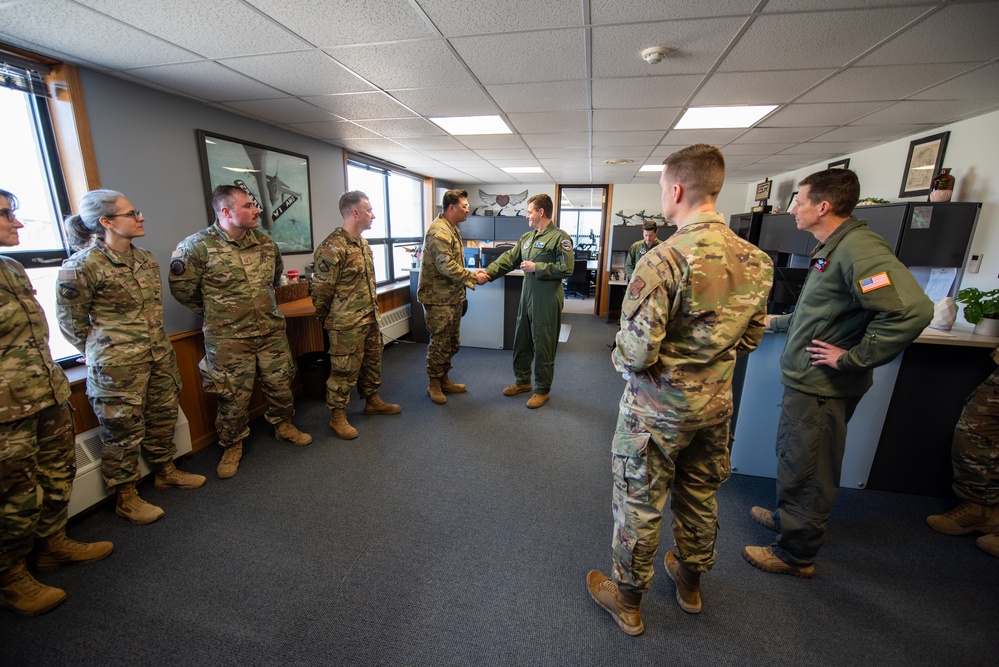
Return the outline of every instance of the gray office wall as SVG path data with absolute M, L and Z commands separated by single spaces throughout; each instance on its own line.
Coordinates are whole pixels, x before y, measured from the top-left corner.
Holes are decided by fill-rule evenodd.
M 212 223 L 208 218 L 195 130 L 201 129 L 309 156 L 314 247 L 343 221 L 336 209 L 337 200 L 345 188 L 342 149 L 327 143 L 255 121 L 223 110 L 81 68 L 85 99 L 102 187 L 120 190 L 146 217 L 146 236 L 135 243 L 154 253 L 159 260 L 164 287 L 165 322 L 168 333 L 200 328 L 200 320 L 173 299 L 166 284 L 166 272 L 171 254 L 180 240 Z M 311 260 L 311 254 L 285 256 L 285 267 L 300 269 Z

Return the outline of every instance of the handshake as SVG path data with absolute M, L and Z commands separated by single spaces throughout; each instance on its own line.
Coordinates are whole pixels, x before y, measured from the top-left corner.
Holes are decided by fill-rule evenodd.
M 476 279 L 477 285 L 484 285 L 489 279 L 488 274 L 483 270 L 481 269 L 476 272 Z

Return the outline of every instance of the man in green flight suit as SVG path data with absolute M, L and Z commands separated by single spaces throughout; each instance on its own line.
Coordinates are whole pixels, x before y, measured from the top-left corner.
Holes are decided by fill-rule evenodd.
M 655 221 L 649 220 L 644 223 L 643 228 L 643 240 L 635 242 L 630 248 L 627 254 L 625 264 L 625 281 L 629 283 L 639 261 L 647 252 L 661 243 L 657 237 L 657 225 Z
M 521 237 L 515 246 L 478 273 L 478 284 L 493 280 L 519 268 L 525 273 L 513 345 L 513 363 L 515 383 L 503 389 L 504 395 L 513 396 L 535 389 L 526 406 L 533 409 L 541 407 L 549 400 L 564 297 L 561 280 L 571 276 L 574 265 L 573 245 L 569 235 L 552 223 L 553 203 L 548 194 L 538 194 L 529 199 L 527 217 L 532 230 Z M 531 379 L 532 360 L 536 385 L 532 388 Z

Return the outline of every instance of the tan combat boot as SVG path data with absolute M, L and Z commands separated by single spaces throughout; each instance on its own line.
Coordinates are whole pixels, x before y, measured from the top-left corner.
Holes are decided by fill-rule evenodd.
M 467 389 L 465 384 L 455 383 L 450 380 L 446 373 L 440 380 L 440 384 L 441 390 L 445 393 L 466 393 Z
M 22 616 L 35 616 L 51 610 L 59 604 L 66 598 L 66 594 L 63 590 L 45 585 L 37 581 L 28 571 L 23 559 L 0 574 L 0 605 Z
M 346 440 L 353 439 L 358 436 L 358 431 L 348 423 L 343 409 L 333 409 L 329 424 L 329 428 L 340 438 Z
M 541 407 L 549 401 L 550 397 L 550 393 L 534 393 L 528 400 L 526 403 L 526 407 L 530 409 L 536 409 Z
M 225 479 L 233 477 L 236 473 L 241 459 L 242 451 L 242 441 L 236 444 L 225 446 L 222 457 L 217 467 L 217 476 L 221 479 Z
M 178 470 L 172 460 L 160 465 L 158 470 L 155 475 L 154 484 L 154 488 L 161 490 L 170 488 L 191 489 L 195 489 L 204 485 L 206 481 L 206 476 L 188 473 Z
M 943 515 L 932 515 L 926 518 L 927 524 L 936 531 L 950 535 L 963 535 L 975 532 L 992 533 L 999 529 L 999 507 L 991 507 L 969 502 L 965 502 Z
M 114 549 L 113 543 L 106 541 L 102 541 L 90 543 L 81 543 L 68 538 L 64 527 L 51 536 L 37 539 L 36 544 L 36 567 L 39 572 L 52 570 L 64 565 L 92 563 L 103 559 L 110 555 Z
M 633 636 L 641 634 L 644 630 L 644 625 L 642 621 L 640 606 L 642 594 L 636 591 L 621 588 L 613 581 L 598 571 L 594 570 L 589 572 L 586 579 L 588 591 L 595 602 L 607 611 L 624 632 Z
M 313 440 L 311 435 L 301 432 L 289 419 L 280 423 L 275 426 L 275 437 L 279 440 L 291 442 L 296 445 L 302 446 L 310 444 Z
M 442 391 L 440 378 L 429 378 L 428 394 L 434 403 L 440 405 L 445 404 L 447 400 Z
M 502 393 L 507 396 L 513 396 L 530 391 L 531 391 L 533 387 L 530 383 L 523 384 L 515 383 L 504 388 Z
M 364 415 L 374 415 L 378 414 L 385 415 L 393 415 L 401 413 L 401 405 L 386 403 L 376 393 L 369 396 L 366 400 L 366 405 L 364 411 Z
M 665 556 L 665 567 L 668 575 L 674 582 L 676 586 L 676 598 L 682 610 L 692 614 L 700 613 L 702 609 L 700 594 L 700 579 L 701 573 L 688 570 L 678 559 L 674 551 L 670 549 Z
M 999 558 L 999 534 L 989 534 L 979 537 L 976 541 L 976 546 L 990 555 Z
M 162 509 L 145 501 L 139 497 L 134 483 L 117 486 L 117 501 L 115 513 L 137 525 L 146 525 L 161 519 L 165 514 Z

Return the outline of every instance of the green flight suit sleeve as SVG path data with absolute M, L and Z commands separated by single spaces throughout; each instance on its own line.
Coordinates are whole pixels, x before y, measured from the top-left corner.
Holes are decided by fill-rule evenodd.
M 533 234 L 533 232 L 528 232 L 519 239 L 514 247 L 508 250 L 486 267 L 485 270 L 489 277 L 490 281 L 502 276 L 519 267 L 522 262 L 522 255 L 521 248 L 526 236 Z
M 169 277 L 169 286 L 172 294 L 176 300 L 200 317 L 204 317 L 204 307 L 201 286 L 207 260 L 207 253 L 203 252 L 202 244 L 193 245 L 185 240 L 180 243 L 171 258 Z
M 771 330 L 775 332 L 786 333 L 789 329 L 793 313 L 789 314 L 772 316 L 770 323 Z
M 59 272 L 56 297 L 57 318 L 60 330 L 67 341 L 84 355 L 86 351 L 86 344 L 91 326 L 90 315 L 93 298 L 93 284 L 82 268 L 71 259 L 65 262 Z
M 626 256 L 625 263 L 625 281 L 629 283 L 636 267 L 638 259 L 636 251 L 636 247 L 633 243 Z
M 574 267 L 574 253 L 571 238 L 564 232 L 562 232 L 556 251 L 556 259 L 552 262 L 538 262 L 535 266 L 535 272 L 540 280 L 560 280 L 571 277 Z
M 850 371 L 873 368 L 887 363 L 904 350 L 922 331 L 930 322 L 933 316 L 933 305 L 908 269 L 893 256 L 876 255 L 855 260 L 851 267 L 851 283 L 853 295 L 866 311 L 875 313 L 859 343 L 840 357 L 837 364 L 841 370 Z M 868 278 L 874 278 L 877 284 L 884 284 L 872 289 L 861 284 Z

